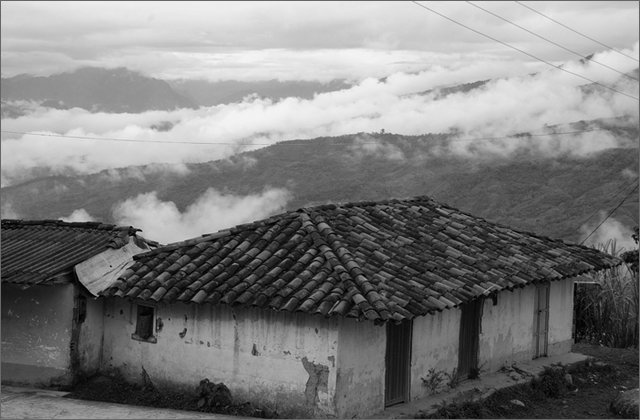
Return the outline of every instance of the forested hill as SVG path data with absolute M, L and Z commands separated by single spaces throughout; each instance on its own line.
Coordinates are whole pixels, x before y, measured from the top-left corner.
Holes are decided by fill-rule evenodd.
M 23 218 L 60 218 L 82 208 L 100 220 L 112 222 L 112 208 L 116 203 L 155 190 L 159 199 L 174 202 L 182 212 L 209 188 L 238 195 L 258 193 L 269 187 L 287 188 L 292 194 L 288 209 L 324 203 L 396 198 L 426 195 L 473 214 L 520 229 L 572 241 L 581 239 L 580 227 L 594 212 L 611 210 L 637 182 L 638 163 L 637 126 L 617 131 L 616 136 L 628 137 L 631 145 L 578 156 L 571 154 L 550 155 L 525 150 L 505 157 L 490 156 L 479 153 L 464 156 L 442 151 L 448 140 L 447 135 L 405 136 L 390 134 L 358 134 L 339 137 L 285 142 L 218 161 L 188 165 L 188 173 L 160 170 L 149 167 L 124 168 L 90 175 L 46 177 L 2 189 L 3 209 L 9 208 Z M 630 228 L 637 224 L 638 208 L 637 191 L 616 211 L 615 218 Z M 595 224 L 598 218 L 596 214 L 589 222 Z

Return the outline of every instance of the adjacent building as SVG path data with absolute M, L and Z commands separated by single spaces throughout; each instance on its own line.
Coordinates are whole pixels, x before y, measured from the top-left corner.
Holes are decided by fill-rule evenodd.
M 100 369 L 103 339 L 103 299 L 96 299 L 97 293 L 116 280 L 121 271 L 131 263 L 132 255 L 149 250 L 148 242 L 136 235 L 137 229 L 93 222 L 71 223 L 55 220 L 31 221 L 3 219 L 1 223 L 1 323 L 1 366 L 2 382 L 21 385 L 62 386 L 69 385 L 80 372 L 90 374 Z

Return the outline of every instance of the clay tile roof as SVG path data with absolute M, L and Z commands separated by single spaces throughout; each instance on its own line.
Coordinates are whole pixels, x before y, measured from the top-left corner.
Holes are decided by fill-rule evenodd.
M 64 275 L 71 273 L 75 265 L 102 252 L 108 248 L 120 248 L 128 243 L 129 236 L 140 230 L 132 227 L 122 227 L 96 222 L 65 222 L 58 220 L 22 220 L 1 219 L 1 282 L 22 284 L 26 286 L 35 284 L 60 282 Z
M 570 277 L 615 266 L 622 261 L 594 249 L 510 229 L 467 214 L 426 197 L 411 199 L 329 205 L 301 209 L 191 240 L 162 247 L 134 257 L 135 263 L 112 287 L 104 291 L 103 295 L 152 300 L 158 302 L 207 303 L 252 306 L 295 312 L 353 317 L 381 322 L 389 320 L 397 321 L 453 307 L 496 291 Z

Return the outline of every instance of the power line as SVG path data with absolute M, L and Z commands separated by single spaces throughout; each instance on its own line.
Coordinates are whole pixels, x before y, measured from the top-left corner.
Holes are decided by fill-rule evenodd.
M 519 1 L 514 1 L 519 5 L 526 8 L 539 15 L 544 17 L 549 20 L 571 31 L 604 47 L 608 49 L 616 52 L 637 62 L 640 62 L 639 60 L 616 49 L 584 34 L 584 33 L 578 31 L 558 21 L 535 9 L 531 7 L 526 5 Z
M 102 141 L 125 142 L 148 143 L 182 144 L 185 145 L 231 145 L 235 146 L 240 145 L 239 143 L 227 142 L 206 142 L 190 141 L 168 140 L 145 140 L 122 138 L 96 137 L 82 136 L 75 136 L 58 134 L 42 133 L 30 132 L 12 131 L 0 130 L 1 133 L 37 136 L 70 139 L 91 140 Z M 270 145 L 270 143 L 265 143 L 263 144 L 251 144 L 254 145 Z
M 636 183 L 635 187 L 622 199 L 618 205 L 612 209 L 602 222 L 599 223 L 591 232 L 591 233 L 580 242 L 580 246 L 581 245 L 599 229 L 612 215 L 618 208 L 622 206 L 627 199 L 639 188 L 639 185 Z
M 579 53 L 538 34 L 519 25 L 514 22 L 499 15 L 493 12 L 475 4 L 470 1 L 465 1 L 470 5 L 479 9 L 489 14 L 529 33 L 539 38 L 560 48 L 573 54 L 609 69 L 637 82 L 639 80 L 631 76 L 608 65 L 595 60 L 586 58 L 583 54 Z
M 424 5 L 416 1 L 411 2 L 454 23 L 478 34 L 524 54 L 532 58 L 557 69 L 581 78 L 594 84 L 628 97 L 637 101 L 639 98 L 628 94 L 606 85 L 600 83 L 584 76 L 566 69 L 560 66 L 555 65 L 534 55 L 484 33 L 474 29 Z
M 608 201 L 612 202 L 622 195 L 627 190 L 628 186 L 629 185 L 625 185 L 616 193 L 614 197 L 613 197 Z M 587 219 L 586 218 L 582 224 L 583 226 L 597 214 L 602 210 L 597 210 L 591 214 Z M 633 183 L 637 183 L 639 179 L 640 178 L 637 178 L 633 181 L 632 181 L 632 185 L 634 185 Z M 581 229 L 577 228 L 576 232 Z
M 188 145 L 211 145 L 240 146 L 269 146 L 277 144 L 280 146 L 308 146 L 309 144 L 305 141 L 297 143 L 290 142 L 270 143 L 246 143 L 220 142 L 200 142 L 169 140 L 146 140 L 118 138 L 79 136 L 73 136 L 58 134 L 30 132 L 0 130 L 1 133 L 47 137 L 67 139 L 92 140 L 101 141 L 126 142 L 145 143 L 177 144 Z M 548 133 L 521 133 L 509 134 L 504 136 L 455 139 L 450 140 L 451 143 L 502 140 L 513 138 L 540 137 L 550 137 L 564 135 L 574 135 L 587 132 L 606 131 L 610 131 L 605 128 L 594 128 L 592 129 L 570 131 L 563 131 Z M 360 142 L 357 144 L 379 144 L 379 141 L 371 141 L 369 142 Z M 339 143 L 333 142 L 332 145 L 345 145 L 348 143 Z

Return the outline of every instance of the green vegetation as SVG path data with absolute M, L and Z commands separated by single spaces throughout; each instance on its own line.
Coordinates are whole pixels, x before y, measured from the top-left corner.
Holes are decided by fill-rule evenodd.
M 599 286 L 589 288 L 576 286 L 576 341 L 582 340 L 591 343 L 612 347 L 626 348 L 631 346 L 638 347 L 639 338 L 638 334 L 639 294 L 639 284 L 637 266 L 626 264 L 596 273 L 591 276 Z M 612 255 L 623 257 L 616 246 L 616 241 L 611 240 L 597 248 Z M 630 256 L 637 255 L 637 251 L 624 254 Z

